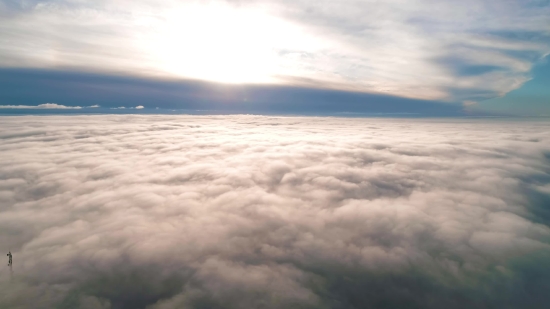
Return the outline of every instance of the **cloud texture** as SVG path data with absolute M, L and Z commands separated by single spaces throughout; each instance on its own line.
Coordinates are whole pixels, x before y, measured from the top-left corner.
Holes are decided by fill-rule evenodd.
M 423 0 L 347 0 L 343 1 L 277 0 L 178 1 L 116 0 L 77 1 L 73 0 L 21 1 L 0 0 L 0 66 L 14 68 L 40 68 L 82 70 L 143 76 L 187 78 L 236 83 L 258 83 L 296 85 L 390 94 L 411 98 L 459 102 L 471 100 L 477 101 L 503 95 L 527 82 L 533 65 L 550 52 L 550 5 L 544 0 L 453 0 L 445 1 Z
M 517 121 L 311 118 L 282 118 L 251 116 L 48 116 L 2 117 L 0 125 L 0 250 L 14 253 L 13 277 L 5 265 L 0 270 L 0 308 L 143 308 L 152 309 L 191 308 L 545 308 L 550 298 L 547 292 L 550 286 L 550 123 Z
M 33 105 L 0 105 L 0 109 L 80 109 L 83 107 L 77 106 L 67 106 L 54 103 L 43 103 L 45 104 L 40 104 L 35 106 Z M 89 106 L 89 108 L 93 108 L 100 107 L 97 105 L 93 105 L 95 106 Z

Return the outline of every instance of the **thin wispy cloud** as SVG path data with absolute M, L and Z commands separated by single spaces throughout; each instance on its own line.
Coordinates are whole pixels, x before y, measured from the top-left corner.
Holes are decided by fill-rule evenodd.
M 0 109 L 31 109 L 29 110 L 36 109 L 73 109 L 94 108 L 98 108 L 101 106 L 99 105 L 95 105 L 80 107 L 82 106 L 68 106 L 60 104 L 54 103 L 43 103 L 45 104 L 33 105 L 0 105 Z
M 3 2 L 0 26 L 0 65 L 6 67 L 67 68 L 160 77 L 193 78 L 234 83 L 269 83 L 299 85 L 382 93 L 424 99 L 446 100 L 455 102 L 476 101 L 503 95 L 528 81 L 531 68 L 542 57 L 550 52 L 550 6 L 540 1 L 472 1 L 402 1 L 360 1 L 350 0 L 334 2 L 281 1 L 225 1 L 193 2 L 163 1 L 161 5 L 147 1 L 109 1 L 77 2 L 69 1 Z
M 550 231 L 548 166 L 550 155 L 550 130 L 548 122 L 467 120 L 361 119 L 236 116 L 99 116 L 3 117 L 0 122 L 0 249 L 14 253 L 13 280 L 9 280 L 7 265 L 0 267 L 0 308 L 108 308 L 115 309 L 242 308 L 546 308 L 550 299 Z
M 2 109 L 82 109 L 82 107 L 78 106 L 67 106 L 59 104 L 53 103 L 43 103 L 45 104 L 33 105 L 0 105 L 1 110 Z M 89 106 L 89 108 L 99 107 L 97 106 Z

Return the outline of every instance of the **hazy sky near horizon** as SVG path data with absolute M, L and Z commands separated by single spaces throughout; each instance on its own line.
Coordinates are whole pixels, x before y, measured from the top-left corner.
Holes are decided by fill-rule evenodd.
M 369 93 L 471 106 L 483 100 L 502 96 L 520 87 L 531 78 L 531 71 L 550 51 L 550 3 L 544 0 L 466 1 L 403 0 L 288 1 L 283 0 L 243 1 L 79 1 L 62 0 L 46 1 L 25 1 L 1 0 L 0 5 L 0 67 L 7 69 L 42 69 L 148 78 L 199 80 L 235 84 L 255 84 L 343 90 Z

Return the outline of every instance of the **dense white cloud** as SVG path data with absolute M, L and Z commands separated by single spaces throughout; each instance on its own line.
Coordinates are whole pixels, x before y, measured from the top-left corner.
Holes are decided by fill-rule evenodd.
M 395 308 L 408 307 L 430 308 L 545 307 L 549 299 L 545 289 L 550 283 L 550 216 L 547 209 L 549 199 L 550 123 L 542 122 L 491 120 L 284 118 L 252 116 L 109 116 L 2 117 L 0 127 L 0 250 L 14 253 L 13 279 L 6 265 L 1 268 L 0 307 L 13 308 L 279 308 Z
M 0 56 L 0 65 L 6 67 L 35 67 L 83 69 L 166 77 L 184 77 L 238 83 L 246 82 L 295 84 L 383 93 L 418 98 L 457 101 L 479 100 L 502 95 L 520 86 L 529 79 L 529 72 L 534 63 L 550 52 L 550 6 L 540 1 L 509 0 L 505 1 L 482 0 L 450 1 L 421 0 L 417 1 L 394 0 L 298 1 L 275 0 L 253 1 L 165 1 L 160 6 L 158 2 L 142 1 L 32 1 L 0 3 Z

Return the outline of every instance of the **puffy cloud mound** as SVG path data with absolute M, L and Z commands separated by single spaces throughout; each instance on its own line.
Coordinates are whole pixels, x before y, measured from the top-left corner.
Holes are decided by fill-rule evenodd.
M 336 118 L 281 118 L 250 116 L 107 116 L 3 117 L 0 122 L 0 249 L 14 253 L 13 272 L 4 264 L 0 273 L 0 308 L 145 308 L 149 309 L 196 308 L 545 308 L 550 300 L 550 140 L 550 123 L 539 122 L 487 120 L 342 119 Z

